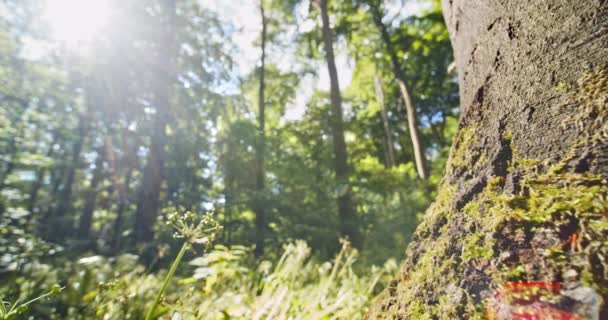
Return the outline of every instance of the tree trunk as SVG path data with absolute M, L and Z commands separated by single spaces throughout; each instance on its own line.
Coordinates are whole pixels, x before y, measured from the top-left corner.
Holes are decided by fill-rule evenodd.
M 592 288 L 608 302 L 608 247 L 604 244 L 608 236 L 608 137 L 608 32 L 608 2 L 592 0 L 520 1 L 444 0 L 444 15 L 447 20 L 459 72 L 462 111 L 459 132 L 454 142 L 444 179 L 436 200 L 415 233 L 400 275 L 385 291 L 368 315 L 369 319 L 401 318 L 406 319 L 449 319 L 483 317 L 484 305 L 502 283 L 517 281 L 545 281 Z M 581 296 L 573 296 L 569 289 L 561 292 L 575 305 L 581 303 Z M 604 302 L 599 318 L 608 319 L 608 309 Z M 595 319 L 588 313 L 584 319 Z
M 37 170 L 35 180 L 32 185 L 29 195 L 27 209 L 29 213 L 28 222 L 33 218 L 36 208 L 37 200 L 39 192 L 42 187 L 47 169 L 44 167 Z M 58 133 L 53 133 L 53 137 L 49 145 L 46 155 L 47 158 L 53 158 L 55 148 L 54 147 L 57 141 L 58 137 Z
M 125 133 L 124 138 L 124 153 L 125 151 L 124 162 L 127 167 L 123 183 L 121 182 L 118 173 L 114 148 L 111 137 L 106 137 L 106 154 L 113 186 L 117 193 L 118 199 L 117 215 L 114 224 L 111 242 L 111 248 L 114 250 L 118 250 L 121 245 L 121 237 L 124 218 L 124 214 L 129 202 L 128 195 L 128 189 L 131 181 L 133 170 L 136 166 L 136 151 L 134 147 L 129 147 Z
M 384 97 L 383 87 L 381 78 L 378 75 L 376 70 L 374 70 L 374 86 L 375 90 L 376 100 L 380 108 L 380 112 L 383 125 L 384 133 L 385 137 L 386 157 L 386 163 L 388 168 L 394 167 L 395 163 L 395 155 L 393 143 L 391 135 L 387 112 Z
M 118 181 L 118 177 L 116 177 L 115 173 L 116 167 L 112 168 L 114 174 L 113 179 L 115 187 L 117 190 L 119 201 L 117 211 L 117 215 L 114 224 L 112 239 L 111 245 L 114 250 L 118 250 L 121 245 L 121 237 L 125 211 L 128 204 L 128 196 L 127 189 L 130 184 L 132 176 L 133 168 L 129 167 L 125 175 L 123 184 Z
M 95 163 L 95 167 L 93 171 L 89 189 L 86 196 L 85 205 L 81 216 L 79 221 L 78 236 L 83 239 L 89 238 L 92 222 L 93 215 L 95 208 L 97 198 L 99 181 L 101 180 L 103 169 L 103 163 L 105 156 L 104 148 L 102 146 L 97 152 L 97 157 Z
M 427 175 L 425 167 L 425 159 L 424 150 L 420 137 L 418 128 L 416 110 L 412 98 L 410 90 L 405 81 L 405 76 L 398 59 L 396 51 L 393 46 L 391 38 L 386 27 L 382 21 L 383 14 L 378 4 L 372 7 L 373 19 L 381 34 L 384 44 L 391 59 L 394 74 L 398 83 L 401 94 L 405 104 L 411 141 L 414 154 L 414 158 L 418 174 L 421 179 L 426 179 Z
M 164 176 L 165 147 L 167 142 L 166 129 L 168 122 L 170 102 L 174 82 L 175 64 L 175 38 L 174 29 L 176 9 L 175 0 L 164 0 L 164 7 L 167 17 L 168 17 L 161 40 L 158 66 L 153 66 L 159 70 L 159 79 L 156 91 L 156 111 L 154 127 L 150 148 L 146 165 L 144 169 L 143 178 L 137 206 L 134 229 L 136 243 L 150 243 L 154 238 L 154 225 L 158 216 L 160 194 Z
M 85 138 L 88 132 L 88 128 L 89 126 L 88 121 L 90 121 L 89 117 L 85 115 L 81 115 L 79 119 L 78 135 L 72 147 L 71 161 L 70 161 L 65 169 L 62 187 L 59 196 L 59 203 L 53 214 L 52 219 L 59 219 L 65 215 L 66 211 L 70 210 L 71 206 L 71 202 L 70 202 L 75 174 L 76 170 L 80 164 L 80 158 Z
M 344 135 L 343 120 L 342 101 L 335 62 L 333 47 L 333 33 L 330 27 L 327 5 L 327 0 L 315 0 L 315 4 L 319 10 L 322 20 L 322 34 L 326 58 L 330 80 L 330 95 L 332 115 L 331 121 L 334 151 L 337 199 L 341 235 L 348 237 L 355 247 L 361 247 L 362 243 L 362 238 L 358 229 L 357 217 L 353 206 L 352 195 L 349 184 L 350 169 L 348 163 L 346 145 Z
M 257 196 L 255 200 L 256 220 L 255 218 L 256 232 L 256 244 L 255 253 L 258 257 L 264 253 L 265 235 L 267 221 L 264 197 L 265 181 L 265 168 L 264 164 L 265 154 L 265 142 L 266 138 L 265 133 L 265 70 L 267 22 L 264 9 L 264 0 L 260 0 L 260 11 L 262 24 L 261 39 L 261 60 L 259 86 L 259 95 L 258 108 L 259 106 L 258 118 L 259 126 L 256 153 L 256 192 Z

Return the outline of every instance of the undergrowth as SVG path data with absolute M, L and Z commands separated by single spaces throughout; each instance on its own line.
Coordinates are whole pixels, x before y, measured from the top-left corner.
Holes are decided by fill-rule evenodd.
M 390 259 L 384 266 L 355 269 L 358 253 L 347 241 L 342 241 L 342 248 L 332 261 L 319 261 L 311 256 L 311 250 L 305 242 L 297 241 L 286 244 L 278 261 L 261 261 L 254 259 L 251 248 L 240 246 L 210 246 L 219 226 L 210 220 L 196 222 L 195 215 L 187 214 L 173 217 L 170 221 L 176 229 L 176 236 L 184 240 L 180 254 L 175 258 L 168 271 L 163 269 L 152 272 L 139 262 L 139 256 L 127 254 L 111 257 L 97 255 L 82 258 L 75 262 L 67 258 L 62 264 L 35 262 L 8 283 L 0 285 L 0 296 L 25 298 L 41 296 L 36 303 L 19 309 L 23 317 L 54 319 L 289 319 L 360 319 L 365 314 L 373 296 L 378 293 L 396 270 L 398 264 Z M 55 286 L 51 294 L 42 294 L 39 288 L 47 288 L 58 282 L 64 287 L 60 293 Z M 16 310 L 21 304 L 4 304 L 2 310 Z M 207 245 L 208 249 L 198 250 L 201 244 Z M 1 319 L 15 319 L 12 315 Z

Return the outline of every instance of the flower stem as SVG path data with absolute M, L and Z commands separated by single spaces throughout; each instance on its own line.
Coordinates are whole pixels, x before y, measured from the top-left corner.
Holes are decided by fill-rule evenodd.
M 155 300 L 152 306 L 148 311 L 146 315 L 145 320 L 151 320 L 154 314 L 155 309 L 159 303 L 162 296 L 174 274 L 183 257 L 189 246 L 189 242 L 185 241 L 180 250 L 177 256 L 173 262 L 170 268 L 168 273 L 165 278 L 163 284 L 161 288 L 158 292 L 156 296 Z

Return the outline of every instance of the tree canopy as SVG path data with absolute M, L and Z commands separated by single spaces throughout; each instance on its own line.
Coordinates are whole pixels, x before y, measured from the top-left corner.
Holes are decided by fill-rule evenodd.
M 48 309 L 42 305 L 23 312 L 36 317 L 75 317 L 80 304 L 87 304 L 83 319 L 95 313 L 113 318 L 142 319 L 153 295 L 147 293 L 123 308 L 103 291 L 129 295 L 129 281 L 151 289 L 161 286 L 144 277 L 148 271 L 160 283 L 163 269 L 169 268 L 184 241 L 173 237 L 174 214 L 185 217 L 187 212 L 221 225 L 209 239 L 191 242 L 195 251 L 187 251 L 190 267 L 177 272 L 181 279 L 219 297 L 240 282 L 217 284 L 231 272 L 247 286 L 259 285 L 254 271 L 267 276 L 265 260 L 287 270 L 285 259 L 300 265 L 305 276 L 284 270 L 285 277 L 305 277 L 306 281 L 337 281 L 338 288 L 355 280 L 345 273 L 384 264 L 361 283 L 371 286 L 353 296 L 363 303 L 383 286 L 397 259 L 402 259 L 412 234 L 435 195 L 457 127 L 458 89 L 456 75 L 447 70 L 453 59 L 450 41 L 438 1 L 422 0 L 410 4 L 397 1 L 239 1 L 237 5 L 217 1 L 207 4 L 192 0 L 107 0 L 95 5 L 66 0 L 30 1 L 7 0 L 0 3 L 0 228 L 0 277 L 10 279 L 0 287 L 0 298 L 10 301 L 40 296 L 51 283 L 59 283 L 67 291 Z M 315 276 L 312 265 L 304 265 L 310 255 L 314 261 L 346 259 L 344 266 L 319 264 L 318 268 L 339 276 Z M 112 265 L 119 269 L 115 283 L 109 278 Z M 167 307 L 152 308 L 167 317 Z M 98 280 L 77 279 L 83 273 Z

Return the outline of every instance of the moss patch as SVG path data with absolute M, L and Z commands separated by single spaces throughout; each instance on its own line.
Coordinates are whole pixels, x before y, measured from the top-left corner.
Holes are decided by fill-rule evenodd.
M 519 136 L 508 131 L 500 137 L 512 148 L 506 176 L 483 176 L 483 190 L 471 192 L 471 196 L 458 211 L 454 204 L 469 181 L 460 179 L 480 178 L 478 173 L 470 174 L 481 167 L 481 159 L 485 160 L 475 127 L 462 129 L 455 139 L 447 170 L 448 181 L 458 184 L 458 188 L 445 181 L 438 195 L 437 200 L 429 209 L 410 246 L 400 279 L 391 293 L 378 310 L 367 316 L 371 319 L 440 319 L 451 318 L 484 319 L 484 302 L 498 286 L 510 281 L 563 281 L 562 272 L 573 269 L 578 271 L 580 281 L 598 292 L 608 302 L 608 182 L 605 176 L 593 174 L 590 167 L 577 168 L 577 161 L 583 156 L 581 150 L 592 152 L 595 147 L 608 144 L 608 86 L 608 68 L 601 68 L 585 73 L 573 87 L 561 86 L 558 91 L 564 91 L 572 98 L 568 108 L 576 107 L 581 109 L 563 123 L 568 126 L 576 125 L 576 141 L 567 153 L 560 153 L 560 162 L 527 158 L 514 149 L 512 141 Z
M 467 158 L 468 156 L 467 151 L 472 149 L 472 148 L 477 142 L 474 128 L 462 128 L 458 133 L 454 140 L 453 145 L 454 146 L 450 155 L 450 158 L 447 164 L 448 168 L 465 167 L 470 163 Z

